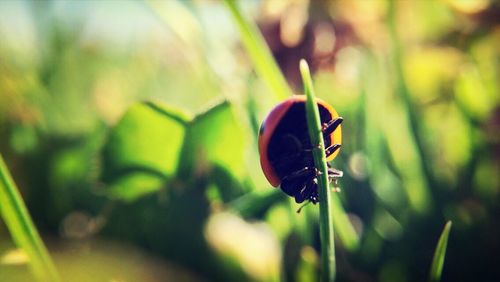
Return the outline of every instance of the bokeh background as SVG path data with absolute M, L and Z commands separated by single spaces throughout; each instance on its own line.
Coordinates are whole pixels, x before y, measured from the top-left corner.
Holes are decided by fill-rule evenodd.
M 258 74 L 241 41 L 241 36 L 228 8 L 220 1 L 40 1 L 0 0 L 0 149 L 64 281 L 317 281 L 319 266 L 318 206 L 310 205 L 297 214 L 298 205 L 267 183 L 258 164 L 257 130 L 268 112 L 280 99 Z M 442 281 L 500 281 L 500 85 L 500 7 L 497 1 L 481 0 L 409 1 L 361 1 L 255 0 L 238 2 L 244 17 L 257 24 L 283 74 L 296 94 L 302 92 L 297 63 L 305 57 L 313 70 L 317 96 L 331 103 L 344 118 L 342 151 L 332 165 L 344 171 L 338 195 L 346 212 L 336 214 L 338 281 L 421 281 L 427 278 L 436 242 L 447 220 L 453 220 Z M 15 247 L 4 223 L 0 219 L 0 281 L 31 281 L 25 255 Z

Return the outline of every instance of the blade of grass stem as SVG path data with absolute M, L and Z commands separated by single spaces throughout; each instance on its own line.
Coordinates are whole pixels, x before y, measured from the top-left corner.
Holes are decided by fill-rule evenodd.
M 436 282 L 440 281 L 443 267 L 444 263 L 448 240 L 449 234 L 451 229 L 452 223 L 451 221 L 448 221 L 445 226 L 441 234 L 437 245 L 435 251 L 431 267 L 429 279 L 430 282 Z
M 414 166 L 411 173 L 401 172 L 410 184 L 406 186 L 408 197 L 411 205 L 420 213 L 428 213 L 432 206 L 432 199 L 429 191 L 429 187 L 435 186 L 435 182 L 431 167 L 428 162 L 429 158 L 424 145 L 418 110 L 412 101 L 410 89 L 408 88 L 402 66 L 403 49 L 397 33 L 397 9 L 398 1 L 388 1 L 388 18 L 387 23 L 389 31 L 391 48 L 391 57 L 394 81 L 394 91 L 399 96 L 403 110 L 401 115 L 408 128 L 408 139 L 412 144 L 406 148 L 412 151 L 413 159 L 411 162 Z M 398 134 L 405 132 L 400 130 Z M 400 165 L 400 170 L 404 170 Z
M 26 207 L 1 155 L 0 156 L 0 213 L 6 224 L 16 245 L 24 250 L 29 258 L 29 262 L 35 276 L 41 281 L 60 281 L 58 274 L 46 248 L 41 239 L 29 215 Z
M 351 252 L 357 250 L 359 246 L 359 237 L 355 230 L 355 229 L 348 217 L 342 205 L 340 198 L 334 193 L 332 192 L 330 202 L 331 200 L 332 215 L 334 227 L 340 241 L 345 248 Z
M 187 61 L 186 66 L 191 70 L 198 81 L 203 83 L 206 87 L 206 91 L 211 91 L 217 94 L 221 92 L 220 83 L 221 77 L 216 75 L 219 73 L 213 69 L 207 59 L 210 56 L 209 51 L 209 41 L 205 34 L 199 21 L 194 14 L 187 6 L 187 1 L 164 1 L 144 0 L 146 6 L 150 8 L 153 14 L 170 30 L 177 40 L 172 41 L 180 55 Z
M 307 97 L 306 106 L 306 116 L 311 143 L 314 149 L 313 154 L 316 169 L 318 169 L 318 188 L 319 192 L 320 226 L 321 255 L 322 271 L 321 276 L 323 281 L 334 281 L 336 274 L 335 256 L 334 235 L 334 230 L 332 212 L 331 190 L 329 186 L 327 164 L 323 138 L 322 134 L 320 117 L 308 64 L 305 60 L 301 60 L 300 65 L 300 70 L 304 85 L 304 91 Z
M 263 37 L 255 25 L 245 19 L 239 9 L 235 0 L 223 0 L 237 26 L 246 50 L 248 53 L 255 67 L 257 73 L 261 77 L 272 91 L 277 100 L 282 100 L 291 95 L 291 91 L 287 83 L 275 61 Z

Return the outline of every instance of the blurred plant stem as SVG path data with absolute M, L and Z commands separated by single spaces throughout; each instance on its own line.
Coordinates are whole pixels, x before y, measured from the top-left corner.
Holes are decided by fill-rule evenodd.
M 30 217 L 26 207 L 1 155 L 0 156 L 0 214 L 4 220 L 10 232 L 13 239 L 18 247 L 22 248 L 29 258 L 29 263 L 35 275 L 39 281 L 48 281 L 55 282 L 60 281 L 59 276 L 47 250 L 42 241 Z
M 319 193 L 320 225 L 321 255 L 322 265 L 321 272 L 322 281 L 334 281 L 336 274 L 334 236 L 334 230 L 332 213 L 333 209 L 332 204 L 328 176 L 328 171 L 323 137 L 322 134 L 320 117 L 308 64 L 305 60 L 300 60 L 300 70 L 304 85 L 304 91 L 307 98 L 306 105 L 306 114 L 309 134 L 313 148 L 313 154 L 315 166 L 318 171 L 318 177 L 317 175 Z
M 233 19 L 237 26 L 246 50 L 248 53 L 252 61 L 256 71 L 269 87 L 276 100 L 282 100 L 291 95 L 292 93 L 286 81 L 274 59 L 264 39 L 256 26 L 252 24 L 244 18 L 237 5 L 237 1 L 233 0 L 223 0 L 230 12 Z
M 205 85 L 207 89 L 216 93 L 221 92 L 220 81 L 222 78 L 216 75 L 218 72 L 213 69 L 207 58 L 210 56 L 209 52 L 210 40 L 206 37 L 198 20 L 191 10 L 181 1 L 159 1 L 145 0 L 146 5 L 150 8 L 154 15 L 170 30 L 177 40 L 172 40 L 172 43 L 178 45 L 176 50 L 190 63 L 186 65 L 196 74 L 198 80 Z
M 389 1 L 387 22 L 392 46 L 392 56 L 388 59 L 392 62 L 392 66 L 394 86 L 393 91 L 400 98 L 399 107 L 395 101 L 395 109 L 402 107 L 403 110 L 395 110 L 395 114 L 399 116 L 402 120 L 401 125 L 408 128 L 398 128 L 399 134 L 403 134 L 407 133 L 409 146 L 407 148 L 407 154 L 399 153 L 397 148 L 400 144 L 389 143 L 390 148 L 404 180 L 408 183 L 405 188 L 410 203 L 415 210 L 422 214 L 428 213 L 432 205 L 432 198 L 430 197 L 429 188 L 433 185 L 431 169 L 426 162 L 426 154 L 424 148 L 423 139 L 420 133 L 419 115 L 416 110 L 416 106 L 412 102 L 409 89 L 406 83 L 402 67 L 401 57 L 402 49 L 397 33 L 397 18 L 396 9 L 397 1 Z M 388 138 L 388 141 L 397 140 L 397 138 Z M 411 163 L 411 168 L 406 165 Z

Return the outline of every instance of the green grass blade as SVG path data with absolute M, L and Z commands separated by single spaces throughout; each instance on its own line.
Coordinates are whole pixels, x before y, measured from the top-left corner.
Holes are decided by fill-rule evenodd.
M 430 272 L 429 281 L 434 282 L 440 281 L 443 267 L 444 263 L 448 240 L 449 235 L 452 224 L 452 222 L 448 221 L 445 226 L 441 234 L 437 245 L 435 251 Z
M 25 251 L 29 258 L 30 265 L 36 277 L 41 281 L 60 281 L 54 265 L 28 213 L 27 209 L 9 172 L 5 164 L 2 156 L 0 154 L 0 214 L 4 220 L 10 232 L 13 239 L 17 245 Z
M 291 95 L 291 91 L 286 81 L 273 58 L 273 57 L 265 41 L 255 25 L 252 24 L 244 18 L 239 9 L 235 0 L 223 0 L 229 10 L 233 19 L 237 26 L 244 45 L 255 67 L 256 71 L 271 89 L 277 100 L 282 100 Z
M 342 244 L 347 250 L 352 252 L 357 250 L 359 247 L 359 237 L 355 230 L 355 229 L 350 220 L 343 207 L 339 196 L 333 193 L 330 199 L 332 203 L 332 213 L 334 228 Z
M 404 182 L 406 183 L 405 188 L 410 205 L 419 213 L 424 214 L 429 213 L 433 204 L 433 200 L 430 194 L 429 189 L 434 183 L 432 171 L 428 164 L 428 154 L 424 149 L 424 145 L 421 127 L 421 115 L 412 100 L 410 90 L 407 84 L 403 70 L 403 50 L 401 42 L 397 34 L 397 9 L 398 1 L 388 1 L 388 26 L 392 51 L 389 59 L 392 63 L 393 77 L 393 90 L 399 99 L 391 99 L 398 115 L 397 119 L 400 124 L 393 122 L 388 135 L 389 148 L 393 153 L 396 164 Z M 401 142 L 396 143 L 395 140 L 405 139 L 407 154 L 401 154 L 399 149 Z M 402 137 L 399 138 L 392 138 L 398 135 Z M 410 163 L 411 167 L 406 166 Z M 397 102 L 399 100 L 401 104 Z
M 203 31 L 201 24 L 193 11 L 190 10 L 188 1 L 175 1 L 177 0 L 166 1 L 144 0 L 146 6 L 150 8 L 152 12 L 165 26 L 173 35 L 176 40 L 171 43 L 177 45 L 176 48 L 180 56 L 188 62 L 185 66 L 193 72 L 193 78 L 204 85 L 205 91 L 210 92 L 221 93 L 220 82 L 221 77 L 217 76 L 218 72 L 213 69 L 207 59 L 211 56 L 208 45 L 210 40 Z
M 320 217 L 320 235 L 321 245 L 322 281 L 334 281 L 336 274 L 335 255 L 334 238 L 333 211 L 328 178 L 328 174 L 324 144 L 321 127 L 321 123 L 309 69 L 307 62 L 301 59 L 300 66 L 300 70 L 304 85 L 304 91 L 307 97 L 306 108 L 306 114 L 310 139 L 314 149 L 313 153 L 315 165 L 319 172 L 318 181 Z

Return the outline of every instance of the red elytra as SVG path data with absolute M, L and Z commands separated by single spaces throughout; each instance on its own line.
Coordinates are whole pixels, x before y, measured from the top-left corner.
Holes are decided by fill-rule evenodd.
M 314 166 L 305 113 L 306 96 L 302 95 L 297 95 L 289 98 L 276 106 L 269 114 L 261 126 L 259 137 L 259 144 L 260 162 L 265 176 L 271 185 L 275 187 L 281 185 L 282 190 L 289 195 L 295 197 L 297 203 L 307 199 L 317 203 L 317 197 Z M 343 121 L 333 107 L 322 100 L 317 98 L 318 107 L 323 128 L 327 160 L 331 161 L 338 155 L 341 142 L 341 128 L 339 124 Z M 338 175 L 336 171 L 332 169 L 330 174 Z

